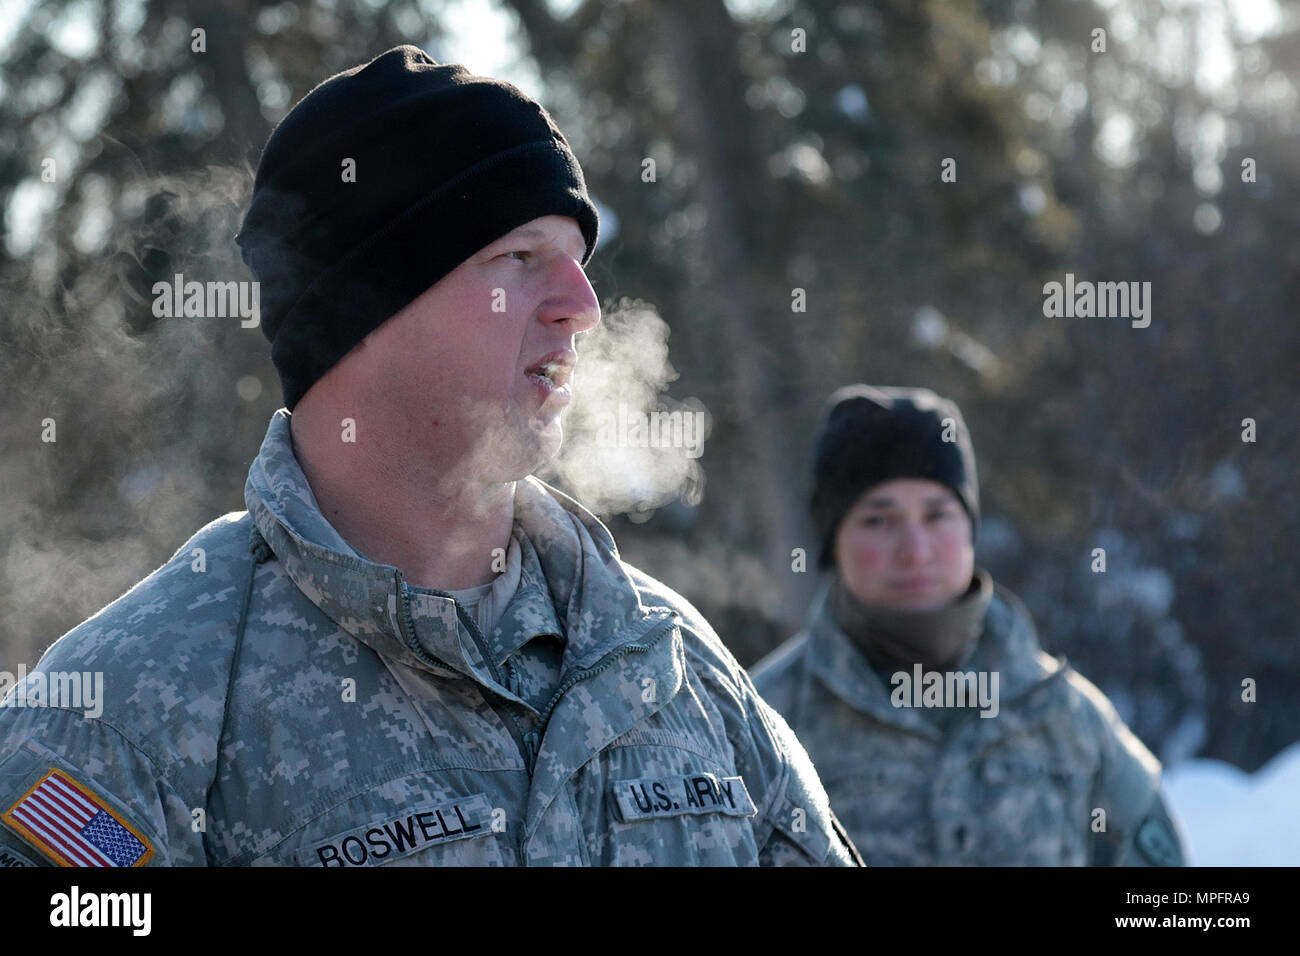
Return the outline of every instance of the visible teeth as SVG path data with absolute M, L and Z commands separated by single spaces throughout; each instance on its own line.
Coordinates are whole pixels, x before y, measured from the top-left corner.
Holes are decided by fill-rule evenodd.
M 562 368 L 558 362 L 548 362 L 541 366 L 531 374 L 547 379 L 554 383 L 557 372 Z

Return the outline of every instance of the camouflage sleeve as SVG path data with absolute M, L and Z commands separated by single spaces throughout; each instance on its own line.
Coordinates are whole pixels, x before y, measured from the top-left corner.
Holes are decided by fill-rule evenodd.
M 727 735 L 735 750 L 737 766 L 758 809 L 752 825 L 761 865 L 847 866 L 864 865 L 854 845 L 830 809 L 828 797 L 808 755 L 783 718 L 760 697 L 752 681 L 702 615 L 686 599 L 636 568 L 627 567 L 648 602 L 672 606 L 684 618 L 687 653 L 723 714 Z
M 768 789 L 760 806 L 756 834 L 760 847 L 760 866 L 860 866 L 865 865 L 845 830 L 833 814 L 826 793 L 806 752 L 784 720 L 759 697 L 745 677 L 751 739 L 744 776 L 769 780 Z
M 0 866 L 91 866 L 202 865 L 207 861 L 203 846 L 203 810 L 195 813 L 148 754 L 103 720 L 89 718 L 76 711 L 46 706 L 0 707 Z
M 1161 788 L 1159 761 L 1124 723 L 1108 699 L 1090 683 L 1071 675 L 1073 682 L 1090 701 L 1099 725 L 1096 730 L 1101 740 L 1101 765 L 1094 781 L 1090 826 L 1090 866 L 1186 866 L 1183 835 L 1165 802 Z

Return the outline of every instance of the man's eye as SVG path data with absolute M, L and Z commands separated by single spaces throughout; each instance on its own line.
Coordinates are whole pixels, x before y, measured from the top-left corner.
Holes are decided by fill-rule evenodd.
M 517 261 L 524 261 L 529 254 L 526 250 L 515 250 L 502 254 L 506 257 L 513 257 L 517 259 Z

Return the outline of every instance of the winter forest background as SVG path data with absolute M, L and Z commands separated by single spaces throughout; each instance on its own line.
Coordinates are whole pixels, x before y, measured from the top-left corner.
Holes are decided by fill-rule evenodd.
M 976 559 L 1028 603 L 1047 651 L 1062 654 L 1109 695 L 1129 725 L 1174 771 L 1194 756 L 1253 772 L 1300 737 L 1298 444 L 1300 440 L 1300 5 L 1265 0 L 878 0 L 866 4 L 823 0 L 490 0 L 255 4 L 241 0 L 17 2 L 0 6 L 0 382 L 0 670 L 33 665 L 48 644 L 165 561 L 201 524 L 243 506 L 243 481 L 281 394 L 262 333 L 231 319 L 155 319 L 151 286 L 180 272 L 199 281 L 248 279 L 234 243 L 260 149 L 277 120 L 318 81 L 403 42 L 517 84 L 547 105 L 578 154 L 602 213 L 602 243 L 588 271 L 607 317 L 585 348 L 563 457 L 543 474 L 606 518 L 626 558 L 689 597 L 747 665 L 798 628 L 816 584 L 816 545 L 806 515 L 813 433 L 823 400 L 841 383 L 926 385 L 958 401 L 973 432 L 984 512 Z M 1044 316 L 1044 282 L 1086 280 L 1152 283 L 1151 322 Z M 594 437 L 618 408 L 704 411 L 710 427 L 699 458 L 678 449 L 612 447 Z M 1300 774 L 1272 772 L 1273 799 L 1295 806 Z M 41 441 L 46 418 L 57 423 L 57 442 Z M 1186 791 L 1208 800 L 1204 779 Z

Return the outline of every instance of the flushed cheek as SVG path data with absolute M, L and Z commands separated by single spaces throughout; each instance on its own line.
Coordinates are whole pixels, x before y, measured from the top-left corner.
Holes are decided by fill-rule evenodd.
M 846 557 L 858 575 L 871 575 L 879 572 L 888 564 L 890 550 L 884 543 L 861 536 L 852 536 L 846 543 Z
M 523 377 L 518 371 L 518 350 L 506 352 L 499 337 L 485 335 L 475 340 L 448 345 L 444 354 L 447 358 L 456 357 L 442 367 L 445 377 L 455 382 L 458 392 L 482 398 L 496 398 L 503 400 L 519 387 Z
M 937 543 L 936 552 L 940 567 L 944 569 L 945 575 L 953 585 L 964 585 L 966 579 L 973 570 L 973 557 L 966 541 L 959 537 L 953 537 Z
M 960 541 L 956 540 L 946 540 L 937 542 L 935 550 L 942 564 L 949 566 L 959 563 L 962 555 L 962 545 Z
M 482 399 L 488 391 L 485 386 L 492 377 L 485 375 L 485 370 L 481 364 L 476 367 L 463 361 L 448 362 L 435 360 L 422 365 L 418 377 L 422 387 L 432 396 L 436 395 L 446 400 L 456 401 Z
M 936 536 L 933 540 L 935 550 L 947 560 L 959 558 L 968 545 L 969 537 L 964 528 L 951 530 Z

